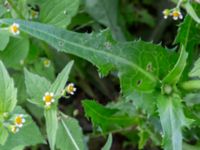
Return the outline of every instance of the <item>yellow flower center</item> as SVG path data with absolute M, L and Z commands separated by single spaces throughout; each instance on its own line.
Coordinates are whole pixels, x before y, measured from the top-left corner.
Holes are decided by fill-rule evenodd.
M 67 89 L 68 92 L 73 92 L 74 91 L 74 87 L 71 85 L 69 85 Z
M 18 125 L 24 123 L 22 121 L 22 117 L 18 116 L 15 118 L 15 123 L 18 124 Z
M 177 11 L 175 11 L 172 13 L 173 17 L 179 17 L 180 13 Z
M 53 97 L 50 95 L 46 95 L 45 97 L 45 101 L 46 103 L 51 102 Z
M 19 28 L 15 25 L 14 25 L 11 27 L 13 32 L 15 32 L 15 33 L 19 31 Z
M 50 62 L 49 60 L 44 60 L 44 62 L 43 62 L 45 66 L 47 66 L 51 63 Z

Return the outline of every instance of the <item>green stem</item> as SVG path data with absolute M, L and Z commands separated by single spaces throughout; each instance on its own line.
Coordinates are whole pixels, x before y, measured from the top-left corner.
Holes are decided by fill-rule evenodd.
M 21 19 L 25 19 L 23 15 L 21 13 L 13 2 L 12 0 L 7 0 L 10 5 L 16 13 Z
M 185 90 L 200 90 L 200 80 L 190 80 L 192 81 L 187 81 L 182 83 L 181 85 L 181 89 L 182 88 Z

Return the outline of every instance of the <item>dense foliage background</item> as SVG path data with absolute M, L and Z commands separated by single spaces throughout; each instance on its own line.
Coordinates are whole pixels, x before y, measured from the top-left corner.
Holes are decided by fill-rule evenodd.
M 200 21 L 200 5 L 197 1 L 181 0 L 64 0 L 0 0 L 0 106 L 0 150 L 46 150 L 50 149 L 73 150 L 87 149 L 92 150 L 136 150 L 140 149 L 149 150 L 196 150 L 200 149 L 199 139 L 200 135 L 199 109 L 200 69 L 199 53 Z M 26 123 L 17 133 L 13 133 L 12 119 L 19 113 L 27 114 Z M 49 108 L 45 107 L 42 100 L 47 92 L 54 92 L 56 104 Z M 66 88 L 72 82 L 75 86 L 74 93 L 70 93 Z M 19 34 L 12 29 L 15 22 L 18 26 Z M 169 9 L 169 14 L 164 13 L 165 9 Z M 17 95 L 14 86 L 17 88 Z M 174 18 L 177 14 L 178 19 Z

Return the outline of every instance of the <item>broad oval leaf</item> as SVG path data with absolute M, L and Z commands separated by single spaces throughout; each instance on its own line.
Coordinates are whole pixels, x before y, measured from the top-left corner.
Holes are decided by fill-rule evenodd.
M 13 111 L 14 108 L 17 102 L 17 90 L 14 86 L 14 84 L 13 79 L 11 79 L 6 69 L 1 60 L 0 61 L 0 114 L 7 112 L 9 112 Z
M 49 0 L 51 1 L 43 0 L 27 0 L 32 4 L 37 4 L 40 8 L 39 21 L 45 23 L 54 25 L 58 27 L 62 27 L 65 28 L 70 23 L 73 16 L 75 16 L 78 10 L 79 6 L 80 0 Z
M 10 38 L 10 40 L 7 46 L 4 51 L 0 52 L 0 58 L 4 63 L 6 66 L 7 67 L 11 67 L 17 69 L 21 68 L 21 61 L 24 61 L 28 54 L 29 48 L 29 39 L 27 38 Z

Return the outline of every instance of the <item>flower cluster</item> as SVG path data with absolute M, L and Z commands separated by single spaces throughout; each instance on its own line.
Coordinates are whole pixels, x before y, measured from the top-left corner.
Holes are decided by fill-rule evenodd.
M 20 128 L 22 128 L 25 122 L 26 122 L 25 118 L 23 114 L 19 114 L 15 116 L 17 117 L 14 118 L 14 125 L 11 126 L 11 130 L 13 133 L 17 133 L 18 132 Z
M 169 16 L 173 16 L 172 17 L 174 20 L 183 19 L 183 16 L 180 10 L 176 8 L 171 10 L 169 9 L 165 9 L 163 12 L 164 17 L 166 20 Z
M 60 94 L 61 95 L 57 95 L 55 96 L 53 92 L 46 92 L 43 97 L 43 100 L 45 104 L 45 106 L 47 109 L 51 108 L 51 105 L 55 102 L 56 96 L 57 98 L 62 97 L 68 98 L 70 98 L 66 96 L 66 97 L 65 96 L 66 93 L 72 95 L 74 95 L 76 91 L 76 87 L 75 87 L 74 83 L 69 83 L 63 90 Z

